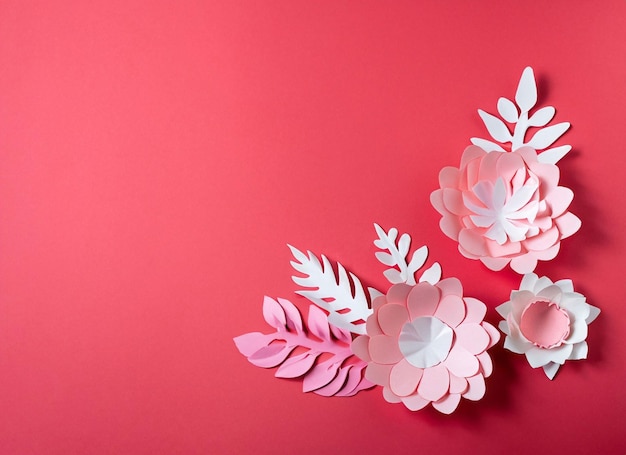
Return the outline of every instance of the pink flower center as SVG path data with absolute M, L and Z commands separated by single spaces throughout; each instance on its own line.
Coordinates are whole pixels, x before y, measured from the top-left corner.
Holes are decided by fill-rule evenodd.
M 536 346 L 542 348 L 550 348 L 560 346 L 569 334 L 570 328 L 570 320 L 569 315 L 554 302 L 537 300 L 529 304 L 524 310 L 521 316 L 520 329 L 523 335 Z
M 425 317 L 419 317 L 403 326 L 398 339 L 398 345 L 401 352 L 407 361 L 412 365 L 419 368 L 428 368 L 436 365 L 446 359 L 450 350 L 453 338 L 453 331 L 448 325 L 444 323 L 436 317 L 427 316 Z

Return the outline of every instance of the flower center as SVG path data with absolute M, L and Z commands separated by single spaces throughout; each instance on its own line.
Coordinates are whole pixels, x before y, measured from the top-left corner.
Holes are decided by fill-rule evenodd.
M 447 325 L 435 317 L 427 316 L 429 317 L 420 317 L 404 325 L 400 333 L 398 341 L 399 348 L 407 361 L 412 365 L 419 368 L 428 368 L 437 365 L 447 357 L 451 347 L 453 338 L 453 330 Z
M 470 218 L 476 227 L 487 228 L 484 236 L 502 245 L 508 241 L 519 242 L 530 236 L 537 235 L 536 229 L 531 229 L 538 212 L 539 204 L 534 199 L 539 186 L 539 181 L 532 175 L 524 182 L 526 171 L 523 167 L 516 173 L 511 182 L 505 182 L 501 176 L 496 180 L 495 184 L 486 180 L 480 181 L 471 188 L 474 200 L 465 193 L 463 197 L 465 206 L 473 213 Z
M 570 328 L 570 320 L 569 315 L 554 302 L 544 301 L 533 301 L 524 310 L 521 316 L 520 325 L 520 329 L 523 335 L 531 342 L 535 345 L 541 348 L 550 348 L 560 346 L 569 334 Z

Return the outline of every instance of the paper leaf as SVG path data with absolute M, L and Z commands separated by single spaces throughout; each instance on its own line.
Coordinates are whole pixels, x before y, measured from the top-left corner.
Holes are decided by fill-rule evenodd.
M 314 305 L 309 305 L 308 326 L 302 325 L 302 318 L 297 308 L 289 300 L 265 297 L 263 305 L 264 318 L 277 331 L 269 334 L 254 332 L 233 338 L 237 349 L 254 365 L 265 368 L 272 368 L 278 366 L 274 376 L 282 378 L 291 378 L 304 377 L 302 389 L 306 392 L 311 391 L 323 396 L 351 396 L 362 390 L 373 387 L 373 384 L 364 377 L 364 370 L 367 364 L 352 353 L 350 332 L 332 325 L 323 311 Z M 280 324 L 280 313 L 286 316 L 284 323 Z M 326 359 L 322 362 L 317 362 L 321 358 Z M 293 356 L 294 351 L 299 353 Z
M 537 98 L 537 91 L 535 82 L 534 73 L 531 67 L 526 67 L 523 72 L 516 92 L 515 99 L 522 112 L 528 112 L 536 104 Z
M 532 127 L 542 127 L 546 125 L 551 121 L 555 114 L 555 108 L 551 106 L 547 106 L 538 110 L 530 117 L 528 121 L 528 125 Z
M 303 324 L 301 316 L 297 308 L 288 301 L 284 299 L 278 298 L 277 301 L 279 302 L 283 309 L 286 317 L 286 321 L 288 329 L 300 334 L 303 330 Z
M 336 276 L 328 259 L 323 254 L 321 263 L 314 254 L 309 251 L 305 254 L 289 244 L 292 253 L 296 261 L 290 261 L 293 268 L 305 276 L 292 276 L 292 280 L 300 286 L 311 289 L 296 291 L 296 293 L 305 297 L 321 308 L 329 312 L 329 322 L 336 326 L 357 334 L 365 334 L 365 321 L 372 312 L 361 282 L 354 274 L 347 272 L 341 264 L 337 262 L 337 276 Z
M 518 112 L 517 108 L 513 102 L 506 98 L 502 97 L 498 99 L 497 107 L 498 111 L 501 116 L 505 120 L 510 123 L 516 123 L 518 119 Z
M 316 307 L 312 306 L 309 310 L 308 321 L 308 327 L 310 332 L 322 340 L 326 340 L 330 339 L 330 330 L 327 318 L 324 312 L 320 309 Z
M 427 282 L 434 285 L 440 281 L 442 274 L 442 270 L 440 264 L 436 262 L 431 267 L 424 271 L 419 280 L 419 282 Z
M 538 161 L 541 163 L 551 164 L 555 164 L 562 158 L 573 148 L 569 145 L 565 145 L 563 146 L 556 147 L 546 150 L 538 155 Z
M 277 343 L 262 348 L 247 358 L 248 360 L 256 366 L 267 368 L 275 367 L 284 361 L 295 347 L 289 347 L 282 343 Z
M 507 125 L 500 118 L 479 109 L 478 112 L 492 138 L 497 142 L 504 144 L 511 143 L 510 151 L 514 151 L 524 146 L 529 146 L 538 151 L 544 150 L 552 145 L 569 127 L 569 123 L 565 122 L 550 126 L 546 126 L 553 118 L 555 114 L 555 107 L 547 106 L 536 110 L 532 115 L 530 111 L 537 103 L 537 89 L 532 68 L 526 67 L 523 72 L 515 96 L 517 106 L 507 98 L 502 97 L 498 99 L 497 110 L 501 118 L 514 125 L 514 129 L 512 135 Z M 487 152 L 497 151 L 506 152 L 504 148 L 494 142 L 479 138 L 471 138 L 472 143 Z M 567 152 L 563 153 L 564 149 L 560 149 L 543 158 L 548 162 L 556 162 Z M 540 128 L 528 143 L 525 142 L 527 132 L 530 127 Z M 559 152 L 564 154 L 559 156 Z
M 266 322 L 271 326 L 278 329 L 284 327 L 286 323 L 286 318 L 285 313 L 281 305 L 276 301 L 266 296 L 263 303 L 263 316 Z
M 483 149 L 484 151 L 489 152 L 493 151 L 506 152 L 506 150 L 499 145 L 493 142 L 486 140 L 478 138 L 471 138 L 470 141 L 475 145 Z
M 537 150 L 541 150 L 546 148 L 553 144 L 570 126 L 570 122 L 564 122 L 562 123 L 556 124 L 537 131 L 531 140 L 526 144 L 531 147 Z
M 275 374 L 276 377 L 283 378 L 296 378 L 301 376 L 311 369 L 319 354 L 312 354 L 309 352 L 291 357 L 284 362 L 278 369 Z
M 383 264 L 394 268 L 390 268 L 384 271 L 383 274 L 391 284 L 405 283 L 412 285 L 416 284 L 415 274 L 425 263 L 428 256 L 428 248 L 424 245 L 413 252 L 410 262 L 407 263 L 407 258 L 410 248 L 411 239 L 410 235 L 405 233 L 401 235 L 397 245 L 395 241 L 398 233 L 397 228 L 391 228 L 388 233 L 380 226 L 375 223 L 374 226 L 379 238 L 374 241 L 375 245 L 382 250 L 386 250 L 386 252 L 376 252 L 374 256 Z
M 490 135 L 497 141 L 504 143 L 509 142 L 513 139 L 506 125 L 501 120 L 494 116 L 480 109 L 479 108 L 478 112 L 486 127 Z

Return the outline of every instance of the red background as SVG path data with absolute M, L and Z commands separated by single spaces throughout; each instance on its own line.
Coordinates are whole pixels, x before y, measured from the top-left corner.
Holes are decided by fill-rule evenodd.
M 623 429 L 625 362 L 624 119 L 626 115 L 626 1 L 405 1 L 391 2 L 301 1 L 235 2 L 107 0 L 103 1 L 0 1 L 0 454 L 389 453 L 626 453 Z M 580 233 L 565 241 L 557 260 L 539 265 L 536 273 L 570 279 L 603 313 L 590 327 L 588 361 L 566 363 L 553 383 L 499 344 L 492 350 L 497 365 L 482 402 L 463 402 L 455 414 L 444 417 L 431 409 L 416 413 L 385 402 L 378 388 L 346 400 L 301 393 L 301 381 L 281 380 L 249 363 L 236 350 L 231 338 L 249 331 L 270 331 L 260 314 L 263 295 L 288 298 L 305 309 L 307 301 L 294 294 L 287 243 L 337 259 L 369 284 L 385 290 L 384 268 L 373 257 L 374 222 L 412 233 L 415 247 L 426 243 L 446 275 L 461 278 L 467 294 L 486 301 L 490 323 L 499 321 L 495 309 L 520 282 L 513 272 L 494 273 L 462 256 L 438 228 L 438 215 L 428 202 L 442 166 L 457 164 L 471 136 L 487 137 L 476 108 L 494 112 L 498 96 L 512 97 L 524 66 L 536 68 L 541 104 L 557 106 L 557 119 L 574 125 L 559 144 L 571 143 L 575 150 L 561 161 L 562 183 L 576 191 L 571 210 L 584 221 Z

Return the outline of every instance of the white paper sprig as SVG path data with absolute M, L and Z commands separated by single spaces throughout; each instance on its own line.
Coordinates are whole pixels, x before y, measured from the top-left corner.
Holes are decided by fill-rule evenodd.
M 530 111 L 535 105 L 537 101 L 537 89 L 532 67 L 526 67 L 523 72 L 516 92 L 515 99 L 516 104 L 504 97 L 499 98 L 497 105 L 498 112 L 504 121 L 515 125 L 512 135 L 509 128 L 500 118 L 479 109 L 478 112 L 492 138 L 502 144 L 511 143 L 511 150 L 513 151 L 523 146 L 529 146 L 538 151 L 545 150 L 538 155 L 539 162 L 555 164 L 571 150 L 571 145 L 564 145 L 548 149 L 570 126 L 569 122 L 558 123 L 550 126 L 546 126 L 553 118 L 556 112 L 554 107 L 548 106 L 538 109 L 530 116 Z M 498 144 L 488 140 L 477 138 L 470 138 L 473 144 L 480 147 L 487 152 L 494 151 L 505 152 L 505 149 Z M 526 131 L 531 127 L 539 128 L 529 141 L 525 142 Z
M 310 250 L 305 254 L 293 246 L 288 245 L 295 259 L 291 264 L 293 268 L 305 276 L 292 276 L 292 280 L 298 285 L 308 289 L 295 292 L 303 296 L 320 307 L 329 312 L 328 321 L 332 324 L 356 334 L 366 334 L 364 323 L 372 313 L 369 302 L 382 293 L 373 288 L 368 288 L 369 300 L 359 279 L 352 273 L 347 271 L 341 264 L 337 262 L 337 276 L 335 275 L 329 260 L 321 254 L 321 262 Z
M 383 264 L 392 267 L 384 271 L 384 275 L 392 284 L 403 283 L 411 285 L 416 285 L 415 273 L 423 267 L 428 256 L 428 250 L 427 246 L 423 246 L 414 251 L 410 261 L 407 264 L 407 256 L 410 250 L 411 238 L 409 234 L 403 233 L 397 241 L 399 231 L 395 228 L 391 228 L 388 233 L 380 226 L 375 223 L 374 226 L 379 238 L 374 241 L 375 246 L 384 251 L 375 252 L 376 259 Z M 438 263 L 434 263 L 431 267 L 424 271 L 419 279 L 419 282 L 428 282 L 434 285 L 441 279 L 441 267 Z

